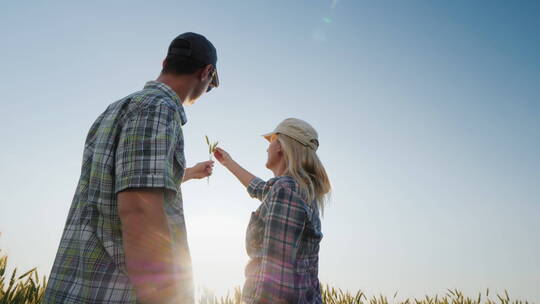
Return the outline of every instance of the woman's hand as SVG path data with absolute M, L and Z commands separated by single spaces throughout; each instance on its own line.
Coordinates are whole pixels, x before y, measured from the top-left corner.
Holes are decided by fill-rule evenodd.
M 231 156 L 224 150 L 218 147 L 216 147 L 214 154 L 215 158 L 226 168 L 237 177 L 237 178 L 244 186 L 248 187 L 249 183 L 255 176 L 248 171 L 243 168 L 231 158 Z
M 229 154 L 224 150 L 218 147 L 217 147 L 214 152 L 214 155 L 217 160 L 224 166 L 227 167 L 233 163 L 234 162 Z
M 200 162 L 198 163 L 194 166 L 190 168 L 187 168 L 184 175 L 183 182 L 187 181 L 191 179 L 201 179 L 207 177 L 211 175 L 213 171 L 214 161 L 203 161 L 205 162 Z

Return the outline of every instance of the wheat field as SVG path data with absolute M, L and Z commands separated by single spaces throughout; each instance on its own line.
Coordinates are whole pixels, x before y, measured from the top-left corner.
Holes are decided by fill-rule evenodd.
M 518 300 L 512 300 L 507 292 L 501 295 L 497 294 L 492 297 L 490 296 L 489 289 L 473 297 L 467 296 L 458 290 L 448 290 L 445 295 L 426 296 L 422 298 L 417 298 L 401 300 L 396 299 L 397 292 L 390 298 L 382 295 L 374 296 L 369 296 L 360 291 L 353 293 L 334 288 L 328 285 L 323 285 L 322 292 L 323 303 L 328 304 L 528 304 L 531 302 Z M 40 302 L 44 294 L 46 283 L 46 277 L 40 278 L 35 268 L 18 275 L 17 268 L 10 274 L 6 273 L 8 257 L 4 255 L 0 255 L 0 304 L 36 304 Z M 198 300 L 199 304 L 241 304 L 241 292 L 240 288 L 236 288 L 233 293 L 223 297 L 215 297 L 210 290 L 203 290 Z

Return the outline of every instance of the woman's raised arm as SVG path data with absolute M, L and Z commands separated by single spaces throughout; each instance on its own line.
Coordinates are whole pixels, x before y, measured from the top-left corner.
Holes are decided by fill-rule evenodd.
M 232 173 L 236 176 L 239 181 L 246 187 L 248 187 L 251 181 L 255 176 L 245 169 L 241 167 L 238 163 L 233 160 L 229 154 L 224 150 L 220 148 L 216 148 L 214 155 L 218 161 Z

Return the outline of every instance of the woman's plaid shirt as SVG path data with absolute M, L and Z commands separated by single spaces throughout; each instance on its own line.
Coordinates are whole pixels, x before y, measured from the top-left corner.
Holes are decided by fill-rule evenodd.
M 43 301 L 44 304 L 73 303 L 136 303 L 135 293 L 126 271 L 120 219 L 117 208 L 116 193 L 129 188 L 165 188 L 176 195 L 168 195 L 164 205 L 173 243 L 176 258 L 167 265 L 182 281 L 179 290 L 183 297 L 180 303 L 193 303 L 191 263 L 187 241 L 180 186 L 185 166 L 182 126 L 187 122 L 179 97 L 165 84 L 150 80 L 143 89 L 112 104 L 100 115 L 92 126 L 86 140 L 80 179 L 71 206 Z
M 321 225 L 318 208 L 316 203 L 307 204 L 300 194 L 298 183 L 290 176 L 280 176 L 265 182 L 258 178 L 254 178 L 248 187 L 248 191 L 251 196 L 262 201 L 258 209 L 253 213 L 247 230 L 246 241 L 247 252 L 250 259 L 245 271 L 246 281 L 243 290 L 243 301 L 248 304 L 263 303 L 271 304 L 290 303 L 322 303 L 318 275 L 318 260 L 319 244 L 322 238 Z

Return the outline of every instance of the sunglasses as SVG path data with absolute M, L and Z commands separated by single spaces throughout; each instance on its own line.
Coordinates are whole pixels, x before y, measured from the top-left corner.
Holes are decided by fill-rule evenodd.
M 214 68 L 211 75 L 211 80 L 210 84 L 209 84 L 206 92 L 207 92 L 211 91 L 214 87 L 218 87 L 219 85 L 219 81 L 217 73 L 217 70 Z

